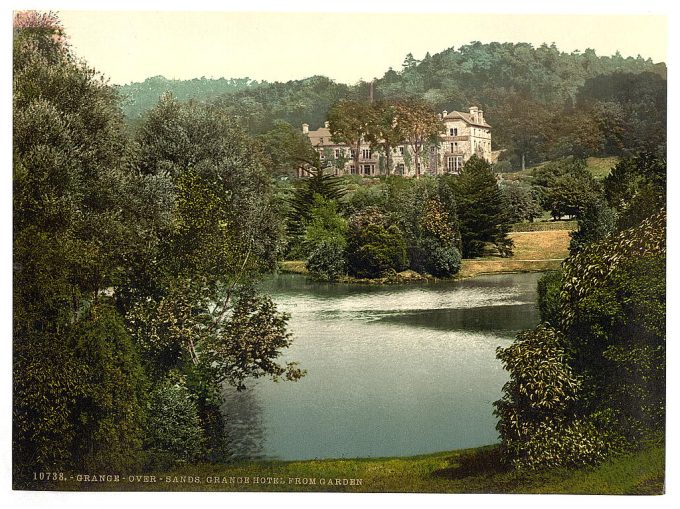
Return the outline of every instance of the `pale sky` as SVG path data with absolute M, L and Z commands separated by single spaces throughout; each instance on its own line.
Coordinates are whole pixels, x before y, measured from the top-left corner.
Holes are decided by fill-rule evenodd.
M 406 54 L 411 52 L 420 60 L 428 50 L 432 55 L 452 46 L 457 48 L 472 41 L 527 42 L 537 45 L 554 42 L 561 51 L 595 49 L 598 55 L 612 55 L 618 50 L 624 57 L 641 55 L 657 61 L 666 61 L 667 41 L 667 18 L 659 15 L 513 15 L 434 13 L 345 13 L 203 12 L 81 11 L 59 10 L 75 53 L 118 85 L 157 75 L 178 79 L 208 77 L 242 78 L 272 81 L 299 79 L 318 74 L 349 84 L 382 76 L 389 67 L 399 70 Z

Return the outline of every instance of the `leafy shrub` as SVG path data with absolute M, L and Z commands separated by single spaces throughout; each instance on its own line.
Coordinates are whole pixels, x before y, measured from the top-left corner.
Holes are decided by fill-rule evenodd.
M 561 280 L 557 274 L 546 275 L 539 286 L 541 312 L 557 329 L 545 326 L 519 334 L 515 343 L 508 348 L 498 350 L 498 357 L 510 373 L 510 380 L 503 388 L 503 398 L 494 404 L 502 443 L 514 465 L 528 468 L 581 465 L 599 462 L 612 453 L 637 448 L 641 443 L 662 438 L 664 433 L 665 399 L 665 211 L 661 210 L 638 225 L 584 247 L 564 262 Z
M 511 462 L 516 469 L 529 469 L 563 467 L 578 467 L 599 463 L 612 453 L 622 450 L 624 442 L 621 436 L 617 435 L 612 426 L 612 419 L 609 413 L 568 420 L 547 420 L 528 427 L 525 438 L 521 443 L 513 444 L 513 453 Z
M 387 226 L 385 216 L 378 210 L 373 207 L 351 217 L 349 224 L 347 251 L 348 272 L 353 276 L 373 278 L 382 276 L 390 270 L 402 271 L 407 265 L 406 246 L 403 234 L 399 228 L 393 225 Z
M 343 249 L 346 243 L 347 221 L 337 213 L 336 201 L 326 199 L 319 195 L 315 195 L 314 206 L 311 210 L 310 215 L 310 220 L 306 228 L 302 244 L 304 252 L 309 256 L 316 247 L 322 242 L 336 244 Z
M 562 423 L 573 413 L 581 382 L 567 363 L 564 349 L 562 343 L 563 339 L 555 329 L 541 325 L 533 330 L 519 333 L 513 344 L 506 348 L 497 348 L 497 355 L 510 375 L 510 380 L 503 386 L 503 398 L 494 403 L 494 414 L 500 418 L 497 426 L 503 446 L 507 451 L 512 462 L 516 461 L 527 456 L 529 448 L 533 451 L 529 463 L 540 461 L 533 458 L 542 451 L 546 453 L 555 445 L 543 441 L 540 434 L 556 428 L 555 423 Z
M 538 301 L 538 305 L 542 322 L 544 322 L 554 327 L 559 326 L 560 299 L 560 295 L 562 280 L 562 275 L 560 271 L 548 271 L 539 279 L 537 285 Z
M 346 272 L 345 250 L 342 246 L 335 242 L 322 241 L 318 243 L 309 256 L 306 263 L 306 267 L 314 278 L 324 281 L 333 281 Z
M 74 400 L 73 418 L 77 424 L 75 430 L 78 435 L 92 437 L 88 441 L 80 442 L 75 454 L 83 468 L 92 470 L 105 468 L 128 469 L 139 465 L 145 414 L 144 410 L 146 382 L 139 358 L 121 317 L 112 306 L 101 305 L 94 307 L 88 317 L 76 324 L 73 330 L 73 350 L 85 369 L 85 383 L 82 394 Z
M 571 239 L 569 249 L 570 253 L 574 254 L 580 249 L 591 243 L 602 240 L 608 235 L 614 232 L 617 219 L 617 215 L 615 211 L 607 206 L 603 199 L 599 199 L 592 203 L 586 205 L 581 214 L 578 220 L 578 226 L 577 230 L 571 232 Z
M 461 262 L 461 253 L 452 245 L 445 245 L 436 239 L 432 238 L 425 238 L 416 246 L 409 247 L 409 264 L 412 269 L 418 272 L 430 274 L 436 277 L 446 277 L 454 275 L 460 270 Z
M 194 461 L 203 455 L 205 451 L 205 438 L 200 419 L 196 400 L 187 387 L 184 379 L 176 374 L 171 373 L 151 394 L 149 405 L 149 416 L 147 436 L 147 447 L 152 458 L 157 462 L 181 463 Z
M 514 223 L 526 220 L 533 222 L 534 219 L 541 216 L 542 211 L 537 194 L 527 182 L 517 181 L 502 180 L 499 184 L 508 205 L 508 220 Z

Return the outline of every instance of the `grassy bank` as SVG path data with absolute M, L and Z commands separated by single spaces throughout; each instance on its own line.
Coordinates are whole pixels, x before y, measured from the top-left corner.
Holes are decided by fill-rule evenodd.
M 458 277 L 466 278 L 484 274 L 495 274 L 525 272 L 540 272 L 559 268 L 562 260 L 568 255 L 568 249 L 570 238 L 568 229 L 557 230 L 512 232 L 508 235 L 514 242 L 513 256 L 506 258 L 494 256 L 463 260 Z M 307 274 L 304 261 L 285 261 L 280 263 L 280 271 L 285 272 Z M 397 280 L 372 280 L 374 284 L 384 284 L 423 280 L 410 270 L 399 274 Z M 358 280 L 347 277 L 340 281 L 350 283 L 372 283 L 368 280 Z
M 64 490 L 201 491 L 304 491 L 458 493 L 545 493 L 606 494 L 659 494 L 663 492 L 664 467 L 664 454 L 660 446 L 611 460 L 599 466 L 579 469 L 559 469 L 540 471 L 514 471 L 500 466 L 498 447 L 491 446 L 475 449 L 446 452 L 410 457 L 367 459 L 336 459 L 330 460 L 241 462 L 228 465 L 202 464 L 184 467 L 173 471 L 153 473 L 146 480 L 133 478 L 132 482 L 123 476 L 118 482 L 63 482 L 58 488 Z
M 562 261 L 568 254 L 568 249 L 570 238 L 568 230 L 545 230 L 547 231 L 511 232 L 509 236 L 514 244 L 512 257 L 502 258 L 493 256 L 464 260 L 458 276 L 463 278 L 472 277 L 483 274 L 495 274 L 521 272 L 540 272 L 559 268 Z
M 608 157 L 588 157 L 586 160 L 586 166 L 596 180 L 602 180 L 610 173 L 612 168 L 621 160 L 615 156 L 610 156 Z M 533 170 L 537 169 L 545 165 L 549 160 L 526 168 L 525 170 L 520 170 L 512 172 L 502 172 L 501 174 L 504 179 L 511 180 L 528 180 L 531 178 Z

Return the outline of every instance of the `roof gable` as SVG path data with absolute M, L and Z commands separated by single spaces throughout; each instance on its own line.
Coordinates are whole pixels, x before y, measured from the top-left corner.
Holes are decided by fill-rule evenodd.
M 471 125 L 487 128 L 491 128 L 492 127 L 485 122 L 477 122 L 473 121 L 472 116 L 468 113 L 461 112 L 457 111 L 452 111 L 445 116 L 442 120 L 450 120 L 461 119 L 467 123 Z

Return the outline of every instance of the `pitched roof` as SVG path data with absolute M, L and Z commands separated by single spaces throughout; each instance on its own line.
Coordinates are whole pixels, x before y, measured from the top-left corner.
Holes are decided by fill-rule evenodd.
M 331 138 L 331 134 L 329 129 L 325 127 L 321 127 L 315 131 L 310 130 L 307 134 L 311 142 L 312 146 L 327 145 L 344 145 L 341 143 L 336 143 L 332 142 Z
M 455 119 L 459 118 L 472 125 L 488 128 L 492 127 L 485 122 L 477 122 L 473 121 L 472 116 L 468 113 L 461 112 L 457 111 L 452 111 L 447 114 L 443 119 Z

